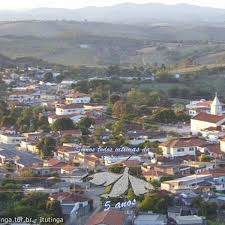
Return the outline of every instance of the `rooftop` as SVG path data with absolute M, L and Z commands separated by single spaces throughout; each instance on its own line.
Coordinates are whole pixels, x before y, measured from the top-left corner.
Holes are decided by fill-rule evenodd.
M 127 218 L 127 214 L 126 216 L 125 212 L 117 210 L 110 210 L 105 212 L 105 211 L 94 214 L 89 220 L 86 224 L 87 225 L 96 225 L 100 224 L 115 225 L 124 225 Z
M 214 115 L 206 113 L 202 113 L 204 112 L 200 113 L 191 119 L 193 120 L 197 120 L 211 123 L 217 123 L 225 119 L 225 117 L 224 116 Z
M 198 146 L 202 146 L 208 143 L 204 140 L 199 138 L 193 137 L 195 138 L 191 137 L 189 138 L 181 138 L 165 142 L 161 144 L 160 145 L 160 146 L 165 147 L 173 148 L 188 147 Z

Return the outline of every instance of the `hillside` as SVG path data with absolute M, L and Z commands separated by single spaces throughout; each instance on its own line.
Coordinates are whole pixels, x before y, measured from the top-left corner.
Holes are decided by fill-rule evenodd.
M 183 4 L 171 5 L 157 4 L 153 3 L 143 4 L 138 4 L 126 3 L 117 5 L 105 7 L 88 7 L 80 9 L 68 10 L 70 9 L 46 8 L 41 8 L 28 10 L 18 11 L 0 11 L 0 20 L 4 21 L 13 20 L 75 20 L 82 21 L 86 20 L 91 21 L 121 23 L 139 23 L 160 22 L 180 22 L 181 17 L 183 22 L 206 22 L 211 21 L 212 23 L 225 21 L 225 10 L 206 7 L 202 7 L 191 5 Z
M 12 58 L 23 57 L 36 57 L 54 63 L 69 65 L 86 65 L 91 66 L 117 64 L 128 64 L 132 63 L 145 64 L 163 63 L 168 64 L 178 64 L 190 57 L 196 63 L 224 63 L 225 59 L 225 25 L 219 24 L 212 25 L 194 24 L 185 24 L 181 25 L 173 24 L 164 24 L 132 25 L 90 22 L 62 21 L 15 21 L 13 22 L 0 22 L 0 53 Z

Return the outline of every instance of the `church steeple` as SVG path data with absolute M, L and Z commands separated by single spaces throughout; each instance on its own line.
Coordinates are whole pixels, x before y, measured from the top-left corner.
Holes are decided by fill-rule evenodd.
M 215 93 L 215 97 L 211 105 L 211 114 L 216 115 L 222 115 L 222 105 L 219 100 L 218 97 L 217 93 Z

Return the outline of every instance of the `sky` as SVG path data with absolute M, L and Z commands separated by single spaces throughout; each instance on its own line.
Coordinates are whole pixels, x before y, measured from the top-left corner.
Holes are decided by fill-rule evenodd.
M 203 6 L 208 6 L 218 8 L 225 8 L 225 0 L 0 0 L 0 9 L 8 9 L 13 10 L 24 9 L 35 8 L 44 7 L 65 8 L 73 9 L 80 8 L 88 6 L 106 6 L 128 2 L 138 3 L 142 4 L 143 3 L 155 2 L 159 3 L 170 4 L 185 3 Z

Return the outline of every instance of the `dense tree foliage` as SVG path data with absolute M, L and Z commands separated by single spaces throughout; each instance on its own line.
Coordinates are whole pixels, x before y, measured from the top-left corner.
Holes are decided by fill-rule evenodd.
M 55 131 L 72 130 L 76 127 L 75 126 L 73 122 L 70 118 L 60 118 L 62 119 L 58 119 L 53 123 L 52 128 Z
M 172 199 L 171 198 L 168 194 L 161 192 L 153 192 L 155 193 L 150 193 L 145 195 L 144 200 L 140 203 L 139 208 L 142 211 L 152 211 L 156 213 L 161 213 L 165 214 L 167 213 L 167 209 L 170 205 L 172 203 Z
M 44 137 L 43 139 L 39 141 L 38 146 L 37 144 L 40 154 L 41 157 L 44 158 L 52 157 L 56 147 L 56 140 L 50 137 Z

